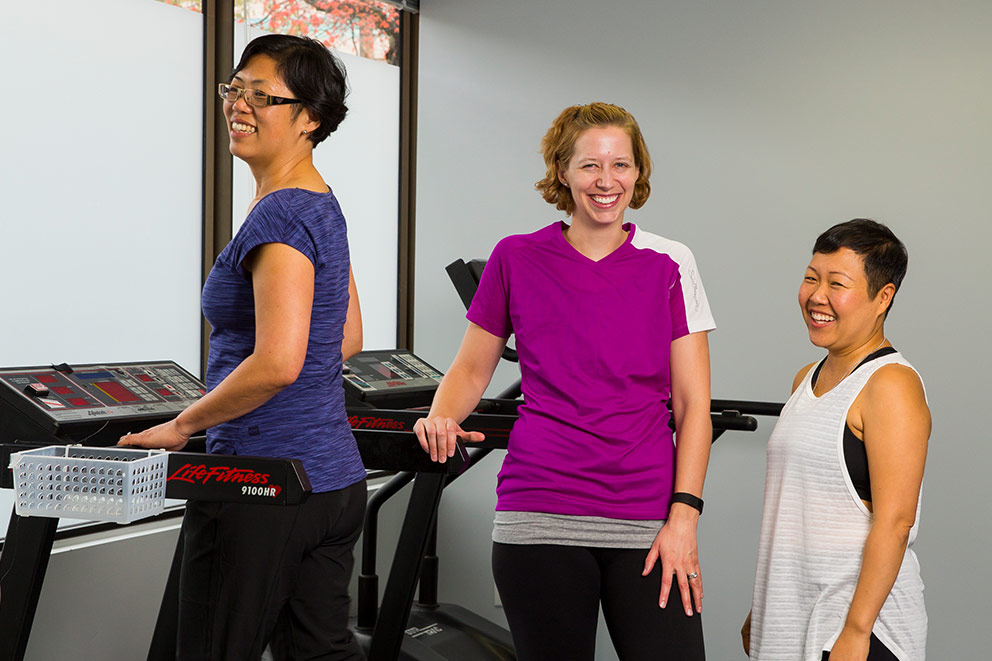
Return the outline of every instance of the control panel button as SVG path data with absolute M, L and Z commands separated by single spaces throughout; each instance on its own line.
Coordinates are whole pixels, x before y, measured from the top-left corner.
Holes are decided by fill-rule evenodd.
M 24 387 L 24 391 L 27 395 L 35 397 L 44 397 L 49 395 L 50 391 L 48 387 L 42 383 L 31 383 Z

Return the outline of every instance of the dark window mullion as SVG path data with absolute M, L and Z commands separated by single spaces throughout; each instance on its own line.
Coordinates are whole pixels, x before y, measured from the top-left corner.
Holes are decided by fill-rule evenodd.
M 233 166 L 228 147 L 228 136 L 221 106 L 217 101 L 215 90 L 218 84 L 226 81 L 233 67 L 234 17 L 234 0 L 203 0 L 204 32 L 204 68 L 203 107 L 204 129 L 203 156 L 203 221 L 201 286 L 206 280 L 217 256 L 230 240 L 232 224 L 232 188 Z M 210 326 L 201 315 L 201 379 L 205 377 L 209 343 Z

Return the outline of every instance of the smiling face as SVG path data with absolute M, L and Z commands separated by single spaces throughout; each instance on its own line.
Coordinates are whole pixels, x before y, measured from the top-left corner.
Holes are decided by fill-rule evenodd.
M 559 172 L 559 178 L 569 189 L 575 204 L 575 209 L 572 215 L 573 222 L 595 226 L 622 224 L 624 213 L 630 203 L 639 172 L 635 162 L 631 138 L 622 128 L 612 127 L 591 128 L 583 132 L 575 142 L 572 156 L 567 166 Z
M 892 284 L 885 285 L 874 297 L 870 296 L 862 257 L 848 248 L 842 248 L 831 254 L 814 253 L 799 290 L 798 298 L 812 343 L 833 352 L 842 352 L 857 349 L 871 340 L 881 328 L 884 321 L 884 314 L 895 290 Z
M 223 109 L 229 132 L 231 153 L 252 166 L 265 164 L 278 159 L 288 151 L 294 152 L 309 143 L 302 131 L 314 128 L 308 113 L 295 104 L 273 105 L 261 108 L 248 105 L 242 96 L 235 102 L 223 101 Z M 245 66 L 234 75 L 231 84 L 237 87 L 258 90 L 270 95 L 290 98 L 294 96 L 279 74 L 276 61 L 267 55 L 258 55 L 251 58 Z

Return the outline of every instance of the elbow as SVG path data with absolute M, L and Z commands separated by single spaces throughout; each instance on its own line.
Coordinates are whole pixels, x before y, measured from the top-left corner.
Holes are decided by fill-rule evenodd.
M 342 345 L 342 360 L 346 361 L 363 350 L 363 337 L 361 329 L 358 329 L 357 332 L 346 333 Z
M 889 517 L 881 519 L 877 518 L 873 521 L 872 529 L 878 533 L 881 533 L 903 547 L 907 545 L 909 540 L 912 529 L 915 524 L 915 515 Z
M 280 358 L 272 357 L 263 368 L 263 379 L 265 388 L 276 393 L 295 383 L 302 371 L 304 361 L 302 357 L 298 359 L 285 357 Z
M 275 380 L 273 385 L 279 390 L 281 390 L 294 384 L 299 376 L 299 372 L 294 373 L 286 372 L 279 375 L 279 379 Z
M 706 428 L 711 428 L 712 424 L 712 420 L 710 414 L 710 399 L 708 397 L 691 400 L 679 399 L 672 398 L 672 414 L 677 428 L 681 425 L 688 423 Z
M 361 351 L 362 351 L 364 344 L 363 332 L 360 326 L 354 332 L 351 341 L 352 355 Z
M 298 365 L 285 365 L 278 369 L 273 371 L 270 382 L 272 388 L 278 392 L 295 383 L 299 376 L 302 370 L 302 364 Z

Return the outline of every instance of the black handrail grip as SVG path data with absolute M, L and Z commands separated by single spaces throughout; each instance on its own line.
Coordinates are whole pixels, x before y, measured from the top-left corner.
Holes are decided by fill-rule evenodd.
M 719 411 L 730 410 L 739 412 L 746 415 L 779 416 L 785 404 L 783 403 L 737 400 L 711 399 L 711 411 Z

